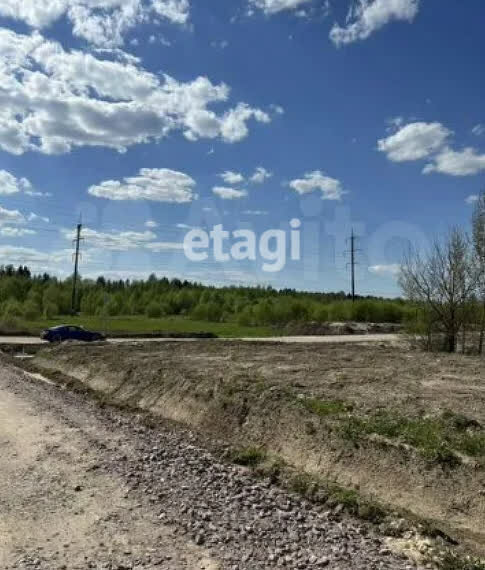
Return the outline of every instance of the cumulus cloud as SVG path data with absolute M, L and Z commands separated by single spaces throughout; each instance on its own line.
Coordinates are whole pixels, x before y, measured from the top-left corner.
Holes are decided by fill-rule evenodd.
M 401 266 L 398 264 L 390 264 L 386 265 L 375 265 L 368 268 L 370 272 L 378 275 L 385 276 L 390 276 L 395 277 L 399 274 L 401 270 Z
M 48 154 L 68 153 L 73 147 L 90 146 L 102 146 L 123 151 L 132 145 L 161 139 L 174 131 L 181 131 L 190 140 L 222 138 L 225 142 L 238 142 L 249 134 L 248 121 L 268 123 L 272 120 L 269 114 L 242 102 L 218 114 L 209 107 L 216 105 L 220 106 L 229 100 L 230 90 L 226 84 L 214 84 L 205 76 L 186 82 L 180 82 L 166 74 L 160 77 L 143 69 L 137 60 L 118 53 L 114 60 L 102 58 L 103 51 L 95 55 L 74 50 L 66 51 L 59 43 L 47 40 L 35 31 L 32 35 L 18 34 L 10 30 L 0 29 L 0 149 L 19 155 L 27 151 L 37 151 Z
M 240 199 L 248 195 L 245 190 L 241 190 L 225 187 L 214 187 L 212 191 L 215 195 L 219 196 L 221 199 L 228 200 Z
M 340 200 L 345 192 L 340 181 L 325 175 L 322 171 L 317 170 L 312 172 L 306 173 L 303 178 L 292 180 L 289 184 L 290 187 L 301 195 L 313 192 L 319 190 L 322 195 L 322 199 L 327 200 Z
M 426 165 L 423 171 L 426 174 L 434 172 L 455 176 L 466 176 L 475 175 L 485 170 L 485 154 L 480 154 L 474 149 L 469 147 L 457 152 L 447 147 L 434 157 L 433 162 Z
M 64 16 L 71 22 L 73 34 L 97 46 L 112 47 L 122 45 L 124 35 L 139 23 L 151 20 L 154 15 L 162 18 L 174 24 L 185 24 L 189 18 L 190 6 L 188 0 L 21 0 L 2 0 L 0 7 L 0 16 L 8 17 L 23 21 L 30 26 L 37 29 L 41 29 L 49 26 Z
M 190 7 L 189 0 L 152 0 L 152 8 L 157 14 L 176 24 L 186 24 L 189 18 L 190 12 Z
M 18 210 L 11 210 L 4 208 L 0 205 L 0 226 L 7 224 L 22 224 L 26 222 L 25 216 Z
M 147 220 L 144 225 L 148 228 L 153 229 L 158 227 L 158 223 L 152 220 Z
M 238 184 L 244 182 L 245 179 L 243 175 L 240 173 L 235 172 L 231 171 L 226 171 L 218 175 L 220 176 L 218 177 L 222 178 L 225 183 L 230 184 Z
M 145 246 L 156 238 L 156 234 L 148 230 L 144 232 L 128 231 L 117 231 L 101 232 L 87 227 L 83 228 L 82 235 L 85 241 L 83 242 L 89 247 L 94 247 L 105 250 L 114 251 L 127 251 L 137 249 Z M 62 232 L 67 240 L 74 240 L 75 234 L 72 230 L 64 229 Z
M 330 38 L 335 45 L 339 46 L 366 39 L 373 33 L 393 21 L 405 21 L 412 22 L 416 16 L 419 10 L 419 0 L 358 0 L 352 5 L 347 18 L 346 26 L 342 27 L 335 23 L 330 32 Z
M 250 0 L 250 6 L 258 9 L 262 11 L 267 15 L 273 15 L 284 11 L 295 10 L 302 8 L 306 4 L 308 4 L 314 0 Z
M 30 182 L 27 178 L 17 178 L 6 170 L 0 170 L 0 195 L 9 195 L 22 192 L 24 191 L 30 195 L 32 186 Z
M 124 178 L 122 181 L 108 180 L 89 188 L 88 193 L 96 197 L 119 201 L 124 200 L 145 200 L 172 203 L 184 203 L 191 202 L 197 197 L 193 192 L 196 182 L 191 177 L 183 173 L 167 169 L 152 169 L 142 168 L 137 176 Z
M 29 235 L 35 235 L 36 233 L 35 231 L 30 229 L 7 226 L 3 227 L 0 227 L 0 236 L 5 237 L 23 237 Z
M 265 181 L 273 176 L 274 175 L 263 167 L 257 167 L 254 173 L 250 178 L 250 182 L 257 184 L 261 184 L 265 182 Z
M 479 195 L 477 194 L 472 194 L 474 195 L 470 195 L 465 199 L 465 203 L 469 205 L 472 205 L 479 201 Z
M 413 161 L 429 157 L 436 151 L 443 147 L 452 132 L 438 122 L 431 123 L 419 122 L 413 122 L 402 127 L 395 133 L 386 138 L 378 140 L 378 150 L 386 154 L 389 160 L 396 162 Z
M 450 140 L 453 132 L 440 123 L 413 122 L 404 126 L 396 125 L 397 132 L 385 138 L 379 140 L 377 146 L 378 150 L 386 154 L 388 159 L 395 162 L 414 161 L 424 159 L 430 159 L 429 163 L 423 168 L 423 173 L 427 174 L 435 172 L 455 176 L 466 176 L 475 175 L 485 170 L 485 154 L 479 153 L 476 149 L 469 147 L 459 150 L 454 150 L 450 145 Z

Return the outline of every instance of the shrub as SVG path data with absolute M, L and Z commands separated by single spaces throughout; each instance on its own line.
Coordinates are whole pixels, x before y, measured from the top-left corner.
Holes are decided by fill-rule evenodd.
M 50 319 L 54 317 L 59 314 L 59 310 L 57 304 L 54 303 L 50 301 L 44 303 L 44 309 L 43 314 L 45 319 Z
M 153 302 L 149 303 L 147 307 L 146 308 L 145 313 L 148 318 L 160 318 L 162 315 L 162 309 L 159 303 Z
M 32 301 L 26 301 L 23 306 L 23 317 L 27 320 L 31 321 L 37 319 L 40 315 L 40 310 L 38 305 Z

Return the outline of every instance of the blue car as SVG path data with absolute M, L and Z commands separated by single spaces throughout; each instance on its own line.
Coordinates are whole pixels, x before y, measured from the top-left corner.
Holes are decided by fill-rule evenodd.
M 60 342 L 68 340 L 73 340 L 89 342 L 105 340 L 106 336 L 101 333 L 87 330 L 82 327 L 73 325 L 62 325 L 43 330 L 40 336 L 41 339 L 50 342 Z

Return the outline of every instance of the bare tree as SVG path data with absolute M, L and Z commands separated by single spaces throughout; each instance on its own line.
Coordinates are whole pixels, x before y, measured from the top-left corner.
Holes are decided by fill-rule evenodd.
M 476 272 L 472 263 L 470 242 L 466 234 L 458 228 L 453 228 L 443 242 L 435 241 L 430 251 L 423 256 L 420 252 L 411 249 L 404 259 L 399 280 L 400 285 L 406 297 L 422 306 L 434 316 L 440 332 L 445 334 L 445 349 L 451 353 L 456 351 L 458 333 L 466 326 L 467 318 L 467 307 L 473 297 L 477 281 Z
M 481 317 L 479 339 L 479 354 L 483 353 L 485 338 L 485 190 L 480 195 L 474 210 L 472 222 L 474 257 L 474 262 L 476 265 L 478 275 L 477 282 L 477 295 L 481 305 Z

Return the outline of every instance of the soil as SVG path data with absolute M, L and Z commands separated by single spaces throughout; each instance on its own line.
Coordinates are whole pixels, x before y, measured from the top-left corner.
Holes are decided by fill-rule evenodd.
M 69 391 L 39 376 L 32 377 L 3 362 L 0 372 L 0 478 L 0 565 L 2 569 L 78 570 L 92 568 L 109 570 L 146 569 L 255 570 L 275 568 L 302 568 L 409 570 L 418 567 L 381 538 L 358 522 L 321 508 L 255 477 L 244 468 L 222 463 L 204 447 L 190 431 L 163 421 L 150 428 L 140 416 L 107 407 L 82 394 Z
M 356 491 L 364 497 L 433 522 L 441 530 L 480 554 L 485 553 L 485 458 L 456 453 L 451 461 L 431 460 L 414 447 L 400 440 L 359 434 L 353 439 L 342 437 L 342 428 L 353 418 L 364 418 L 383 410 L 390 416 L 424 419 L 450 413 L 462 418 L 481 433 L 485 424 L 485 368 L 483 359 L 458 355 L 427 354 L 401 346 L 368 344 L 348 345 L 221 342 L 200 341 L 191 343 L 137 344 L 118 346 L 72 346 L 43 350 L 33 361 L 45 370 L 60 371 L 102 394 L 109 401 L 147 410 L 160 417 L 178 421 L 214 438 L 241 447 L 256 446 L 307 473 Z M 325 403 L 322 414 L 308 406 L 314 401 Z

